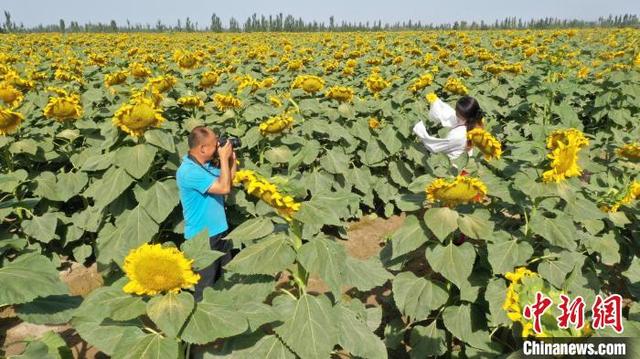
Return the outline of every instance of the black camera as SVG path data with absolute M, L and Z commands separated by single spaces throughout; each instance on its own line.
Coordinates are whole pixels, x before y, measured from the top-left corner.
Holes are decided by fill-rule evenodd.
M 229 141 L 234 149 L 237 148 L 241 147 L 241 142 L 239 138 L 234 137 L 220 136 L 219 141 L 219 146 L 225 146 L 228 140 Z

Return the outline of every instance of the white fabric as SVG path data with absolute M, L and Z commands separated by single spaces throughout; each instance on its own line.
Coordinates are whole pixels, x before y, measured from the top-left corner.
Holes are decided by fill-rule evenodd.
M 421 120 L 413 126 L 413 131 L 422 142 L 426 149 L 434 153 L 438 153 L 443 152 L 452 159 L 458 158 L 466 149 L 467 141 L 466 126 L 459 122 L 454 109 L 439 99 L 431 105 L 429 116 L 434 122 L 441 124 L 444 127 L 452 128 L 444 139 L 432 136 L 428 133 L 424 124 Z M 469 156 L 473 152 L 469 149 Z
M 449 105 L 438 98 L 437 100 L 430 105 L 429 117 L 436 123 L 434 124 L 439 124 L 446 128 L 450 128 L 456 126 L 459 122 L 454 109 Z

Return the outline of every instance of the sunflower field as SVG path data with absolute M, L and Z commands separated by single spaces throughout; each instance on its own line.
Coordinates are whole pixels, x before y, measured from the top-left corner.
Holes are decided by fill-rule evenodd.
M 640 337 L 640 222 L 640 29 L 585 29 L 581 30 L 464 31 L 277 34 L 0 34 L 0 309 L 12 308 L 21 321 L 36 324 L 69 324 L 88 345 L 113 358 L 304 358 L 468 358 L 516 355 L 525 337 Z M 187 134 L 197 125 L 208 125 L 243 141 L 236 151 L 240 164 L 226 206 L 231 231 L 226 237 L 239 252 L 225 267 L 225 275 L 195 303 L 191 286 L 199 280 L 197 273 L 223 254 L 210 250 L 205 232 L 186 242 L 175 173 L 188 149 Z M 475 151 L 452 161 L 444 154 L 429 154 L 411 130 L 418 121 L 424 121 L 432 134 L 446 134 L 426 118 L 436 97 L 452 105 L 465 94 L 476 97 L 485 113 L 484 128 L 467 133 Z M 608 328 L 560 328 L 556 323 L 557 307 L 544 315 L 540 334 L 522 316 L 522 307 L 534 302 L 536 290 L 556 300 L 562 295 L 585 298 L 587 320 L 597 295 L 621 295 L 623 334 Z M 400 215 L 404 222 L 381 243 L 379 253 L 364 259 L 350 256 L 345 248 L 348 224 L 373 214 L 385 218 Z M 67 263 L 97 264 L 104 285 L 83 296 L 71 293 L 58 274 Z M 55 333 L 27 343 L 24 356 L 64 358 L 66 343 Z M 310 280 L 321 281 L 323 290 L 309 287 Z

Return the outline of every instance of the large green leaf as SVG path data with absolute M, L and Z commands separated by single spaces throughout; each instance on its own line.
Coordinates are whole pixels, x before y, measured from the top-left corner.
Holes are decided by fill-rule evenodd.
M 163 149 L 173 154 L 176 150 L 175 148 L 174 137 L 170 134 L 160 129 L 152 129 L 144 132 L 144 136 L 148 143 Z
M 243 333 L 248 327 L 247 319 L 236 309 L 232 301 L 228 295 L 221 295 L 217 293 L 211 288 L 205 288 L 203 295 L 203 300 L 197 304 L 193 314 L 189 317 L 181 335 L 181 339 L 187 342 L 197 344 L 205 344 L 213 341 L 219 338 L 226 338 Z
M 345 270 L 346 252 L 343 246 L 333 240 L 323 236 L 319 236 L 310 240 L 306 243 L 298 250 L 297 259 L 305 268 L 310 273 L 317 273 L 328 285 L 335 297 L 339 298 L 341 294 L 342 277 Z
M 148 317 L 169 337 L 176 337 L 194 308 L 194 298 L 190 293 L 184 292 L 177 293 L 179 294 L 169 293 L 163 295 L 155 296 L 147 303 L 146 310 Z
M 128 359 L 176 359 L 181 358 L 180 351 L 180 347 L 178 341 L 172 338 L 167 338 L 157 334 L 147 334 L 142 336 L 123 337 L 118 343 L 114 349 L 113 356 L 117 358 Z
M 395 277 L 393 281 L 393 296 L 397 307 L 403 314 L 409 316 L 412 322 L 419 321 L 426 319 L 431 311 L 437 309 L 446 303 L 448 298 L 447 290 L 443 286 L 425 278 L 418 277 L 410 272 L 402 272 Z
M 391 246 L 392 259 L 394 259 L 415 250 L 428 241 L 428 237 L 424 228 L 416 216 L 411 215 L 406 217 L 401 227 L 392 234 L 391 241 L 386 245 Z
M 507 272 L 512 271 L 514 267 L 524 265 L 528 259 L 533 255 L 533 247 L 528 242 L 518 241 L 514 239 L 495 244 L 491 243 L 487 245 L 488 259 L 495 274 L 503 274 Z
M 36 239 L 37 240 L 44 243 L 48 243 L 56 237 L 55 233 L 58 221 L 58 216 L 54 213 L 49 212 L 39 216 L 35 216 L 31 219 L 22 222 L 22 228 L 25 234 Z
M 50 172 L 42 172 L 37 180 L 38 185 L 34 192 L 34 194 L 53 201 L 60 201 L 65 202 L 82 191 L 88 182 L 88 177 L 86 173 L 82 172 L 75 172 L 61 173 L 57 176 Z
M 225 269 L 241 274 L 274 274 L 283 270 L 295 260 L 295 253 L 288 238 L 282 234 L 274 234 L 244 249 L 225 266 Z
M 469 304 L 460 305 L 447 307 L 443 312 L 442 316 L 445 327 L 457 338 L 470 345 L 476 348 L 488 351 L 496 351 L 496 345 L 491 343 L 490 334 L 487 330 L 486 321 L 482 312 L 477 306 Z
M 426 249 L 426 257 L 433 270 L 441 274 L 460 288 L 469 281 L 469 277 L 472 271 L 476 256 L 475 248 L 468 241 L 459 246 L 455 246 L 451 241 L 447 246 L 441 245 L 437 245 Z
M 140 296 L 133 296 L 124 292 L 119 286 L 111 286 L 109 287 L 102 287 L 92 291 L 89 295 L 75 311 L 73 315 L 79 317 L 91 318 L 95 320 L 101 320 L 105 318 L 109 318 L 115 320 L 130 320 L 146 313 L 146 305 Z
M 388 280 L 393 278 L 393 275 L 385 269 L 378 257 L 371 257 L 366 260 L 361 260 L 348 256 L 346 258 L 343 276 L 343 284 L 345 285 L 352 286 L 363 292 L 384 285 Z
M 429 326 L 416 326 L 412 328 L 410 338 L 411 350 L 409 353 L 412 359 L 418 359 L 443 355 L 447 351 L 446 342 L 446 335 L 444 330 L 437 328 L 437 320 L 433 320 Z
M 24 321 L 35 324 L 63 324 L 68 322 L 71 318 L 75 310 L 83 300 L 80 296 L 58 295 L 51 295 L 53 296 L 42 297 L 38 298 L 31 302 L 23 304 L 17 307 L 16 312 L 19 318 Z
M 339 321 L 334 309 L 329 301 L 326 297 L 315 297 L 304 293 L 296 302 L 293 315 L 285 320 L 284 324 L 274 329 L 278 335 L 293 352 L 303 359 L 318 358 L 325 358 L 329 357 L 331 351 L 338 340 L 338 335 L 337 324 Z
M 364 358 L 387 358 L 387 351 L 383 341 L 370 330 L 362 319 L 358 318 L 357 313 L 345 306 L 339 305 L 335 308 L 338 312 L 339 324 L 338 323 L 339 331 L 339 345 L 353 355 Z
M 157 232 L 159 227 L 141 206 L 139 205 L 132 210 L 126 211 L 118 217 L 114 226 L 110 224 L 106 225 L 100 232 L 97 239 L 98 251 L 97 249 L 98 260 L 102 263 L 107 263 L 112 260 L 121 265 L 130 250 L 150 241 Z
M 34 254 L 28 254 L 17 257 L 14 261 L 9 262 L 5 259 L 4 265 L 0 270 L 0 306 L 25 303 L 29 302 L 38 297 L 45 297 L 53 295 L 61 295 L 68 294 L 68 287 L 60 280 L 57 270 L 51 261 L 42 255 Z
M 211 247 L 207 228 L 189 240 L 185 240 L 182 245 L 181 248 L 187 258 L 194 260 L 193 265 L 196 270 L 201 270 L 208 266 L 216 260 L 224 255 L 224 253 L 210 249 Z
M 154 220 L 155 222 L 159 223 L 163 222 L 178 204 L 180 200 L 179 197 L 178 188 L 175 180 L 170 179 L 159 182 L 155 182 L 149 187 L 135 192 L 136 198 L 139 203 Z
M 141 338 L 144 334 L 141 329 L 137 326 L 129 323 L 115 322 L 108 320 L 103 322 L 103 320 L 90 317 L 79 317 L 72 319 L 71 324 L 83 340 L 108 355 L 113 355 L 114 350 L 119 342 L 124 338 Z
M 458 225 L 462 233 L 472 238 L 486 240 L 492 237 L 494 225 L 489 219 L 489 214 L 484 211 L 477 211 L 473 214 L 469 215 L 463 215 L 458 218 Z
M 328 172 L 334 174 L 341 174 L 346 172 L 348 167 L 349 159 L 342 149 L 336 148 L 326 152 L 326 155 L 320 159 L 320 165 Z
M 140 144 L 132 147 L 120 147 L 117 151 L 115 155 L 114 161 L 116 165 L 126 170 L 127 173 L 137 179 L 139 179 L 146 174 L 152 164 L 157 151 L 155 147 L 145 144 Z
M 105 173 L 100 180 L 93 182 L 84 193 L 85 195 L 94 199 L 96 207 L 100 208 L 104 208 L 123 193 L 131 184 L 135 180 L 127 174 L 125 170 L 117 167 L 111 167 Z
M 238 240 L 243 243 L 250 243 L 250 241 L 261 238 L 273 233 L 274 229 L 273 223 L 269 218 L 262 217 L 246 220 L 237 227 L 233 229 L 230 233 L 226 235 L 226 238 Z
M 439 208 L 432 208 L 427 210 L 424 215 L 424 220 L 426 225 L 437 238 L 442 242 L 451 233 L 458 228 L 459 213 L 454 210 L 444 207 Z
M 548 218 L 541 215 L 537 215 L 532 217 L 529 223 L 531 230 L 535 233 L 541 236 L 553 245 L 572 250 L 576 249 L 576 228 L 571 218 L 565 215 L 559 215 L 555 218 Z

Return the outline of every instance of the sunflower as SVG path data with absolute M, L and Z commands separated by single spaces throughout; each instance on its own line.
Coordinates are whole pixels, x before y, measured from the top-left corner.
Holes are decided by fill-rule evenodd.
M 618 196 L 619 199 L 611 206 L 605 205 L 600 208 L 606 212 L 611 212 L 613 213 L 618 211 L 619 207 L 631 204 L 636 199 L 640 198 L 640 181 L 635 180 L 631 183 L 622 197 Z
M 219 94 L 215 94 L 214 99 L 215 105 L 218 110 L 223 111 L 230 109 L 240 108 L 242 106 L 242 102 L 237 98 L 230 94 L 226 95 Z
M 365 79 L 365 84 L 369 90 L 373 93 L 377 95 L 379 92 L 390 86 L 390 83 L 383 78 L 382 77 L 379 73 L 372 73 L 369 77 Z
M 449 77 L 446 82 L 444 86 L 444 90 L 451 93 L 459 95 L 465 95 L 468 93 L 468 89 L 466 87 L 459 78 L 451 77 Z
M 260 124 L 259 127 L 260 132 L 263 136 L 269 134 L 275 134 L 279 133 L 288 128 L 292 125 L 293 121 L 293 117 L 288 113 L 284 113 L 279 115 L 271 117 Z
M 16 130 L 24 119 L 23 115 L 17 112 L 15 112 L 9 109 L 5 109 L 0 106 L 0 135 L 7 135 L 11 133 Z
M 419 91 L 423 89 L 431 84 L 433 80 L 433 75 L 429 73 L 426 73 L 419 77 L 420 78 L 415 79 L 412 85 L 410 85 L 409 90 L 414 93 Z
M 11 108 L 14 108 L 20 105 L 24 98 L 23 94 L 15 88 L 10 84 L 6 82 L 2 82 L 0 85 L 0 101 L 4 102 L 5 105 Z
M 426 99 L 429 104 L 433 104 L 436 100 L 437 102 L 438 96 L 433 92 L 426 94 Z
M 124 292 L 139 295 L 155 295 L 164 292 L 178 293 L 183 289 L 191 288 L 197 283 L 200 278 L 199 274 L 193 272 L 192 267 L 193 259 L 187 259 L 182 252 L 175 248 L 171 247 L 163 247 L 159 244 L 150 245 L 145 243 L 141 246 L 130 251 L 124 261 L 123 269 L 129 281 L 123 288 Z
M 314 94 L 319 91 L 323 88 L 325 83 L 323 79 L 317 76 L 309 75 L 298 75 L 292 84 L 292 88 L 300 88 L 308 93 Z
M 141 96 L 133 99 L 128 103 L 121 106 L 115 113 L 112 122 L 116 126 L 133 137 L 139 137 L 143 135 L 146 130 L 152 127 L 159 127 L 161 123 L 165 121 L 162 115 L 162 110 L 157 108 L 153 99 Z
M 371 117 L 368 122 L 368 124 L 371 129 L 375 129 L 380 127 L 380 122 L 377 118 Z
M 199 85 L 200 88 L 208 88 L 214 86 L 218 83 L 219 79 L 219 74 L 215 71 L 205 71 L 201 76 L 200 82 Z
M 173 58 L 180 68 L 184 70 L 190 70 L 198 67 L 199 63 L 199 58 L 193 53 L 180 50 L 176 50 L 174 53 Z
M 429 201 L 434 202 L 438 201 L 449 207 L 453 207 L 459 204 L 473 202 L 481 202 L 487 194 L 487 189 L 484 183 L 479 179 L 466 176 L 458 176 L 452 180 L 440 178 L 437 179 L 427 186 L 425 190 Z
M 183 97 L 178 98 L 177 103 L 182 106 L 192 108 L 198 107 L 199 108 L 203 108 L 204 106 L 204 102 L 202 99 L 197 96 L 183 96 Z
M 130 70 L 132 75 L 137 78 L 143 78 L 147 77 L 151 75 L 151 70 L 144 65 L 144 64 L 136 62 L 135 62 L 130 65 Z
M 554 131 L 547 137 L 547 147 L 553 151 L 547 157 L 552 160 L 551 165 L 551 169 L 543 173 L 543 182 L 560 182 L 567 178 L 581 175 L 582 171 L 577 162 L 578 158 L 578 154 L 581 149 L 589 144 L 588 139 L 578 130 L 573 128 Z
M 150 78 L 145 86 L 160 93 L 164 93 L 168 91 L 173 88 L 177 81 L 175 77 L 169 75 L 165 76 L 161 76 Z
M 334 99 L 340 102 L 351 102 L 354 96 L 354 92 L 352 88 L 344 86 L 333 86 L 326 92 L 325 96 L 329 98 Z
M 250 170 L 241 170 L 236 172 L 233 182 L 237 184 L 241 183 L 249 194 L 258 198 L 272 207 L 284 218 L 288 221 L 291 221 L 293 214 L 299 210 L 301 204 L 296 202 L 293 197 L 280 193 L 275 185 L 257 175 L 256 173 Z
M 559 142 L 567 143 L 571 139 L 575 145 L 581 149 L 589 144 L 589 142 L 582 132 L 574 128 L 570 128 L 568 129 L 562 129 L 553 131 L 547 138 L 546 144 L 547 148 L 552 150 L 556 148 Z
M 640 143 L 634 143 L 632 144 L 626 144 L 616 150 L 616 154 L 621 157 L 623 157 L 632 160 L 636 160 L 634 161 L 640 160 Z
M 283 105 L 281 99 L 276 96 L 271 95 L 273 96 L 269 96 L 269 102 L 270 102 L 272 106 L 276 107 L 280 107 Z
M 44 116 L 48 118 L 53 118 L 61 122 L 68 120 L 78 119 L 82 116 L 83 112 L 80 102 L 80 97 L 76 94 L 71 95 L 66 94 L 56 97 L 50 97 L 48 103 L 44 109 Z
M 499 141 L 488 132 L 481 128 L 475 128 L 467 133 L 467 139 L 477 148 L 483 153 L 485 159 L 488 160 L 494 158 L 500 159 L 502 152 L 501 145 Z
M 121 84 L 125 82 L 127 78 L 127 71 L 119 71 L 111 74 L 107 74 L 105 75 L 105 79 L 104 81 L 106 86 L 108 87 Z

